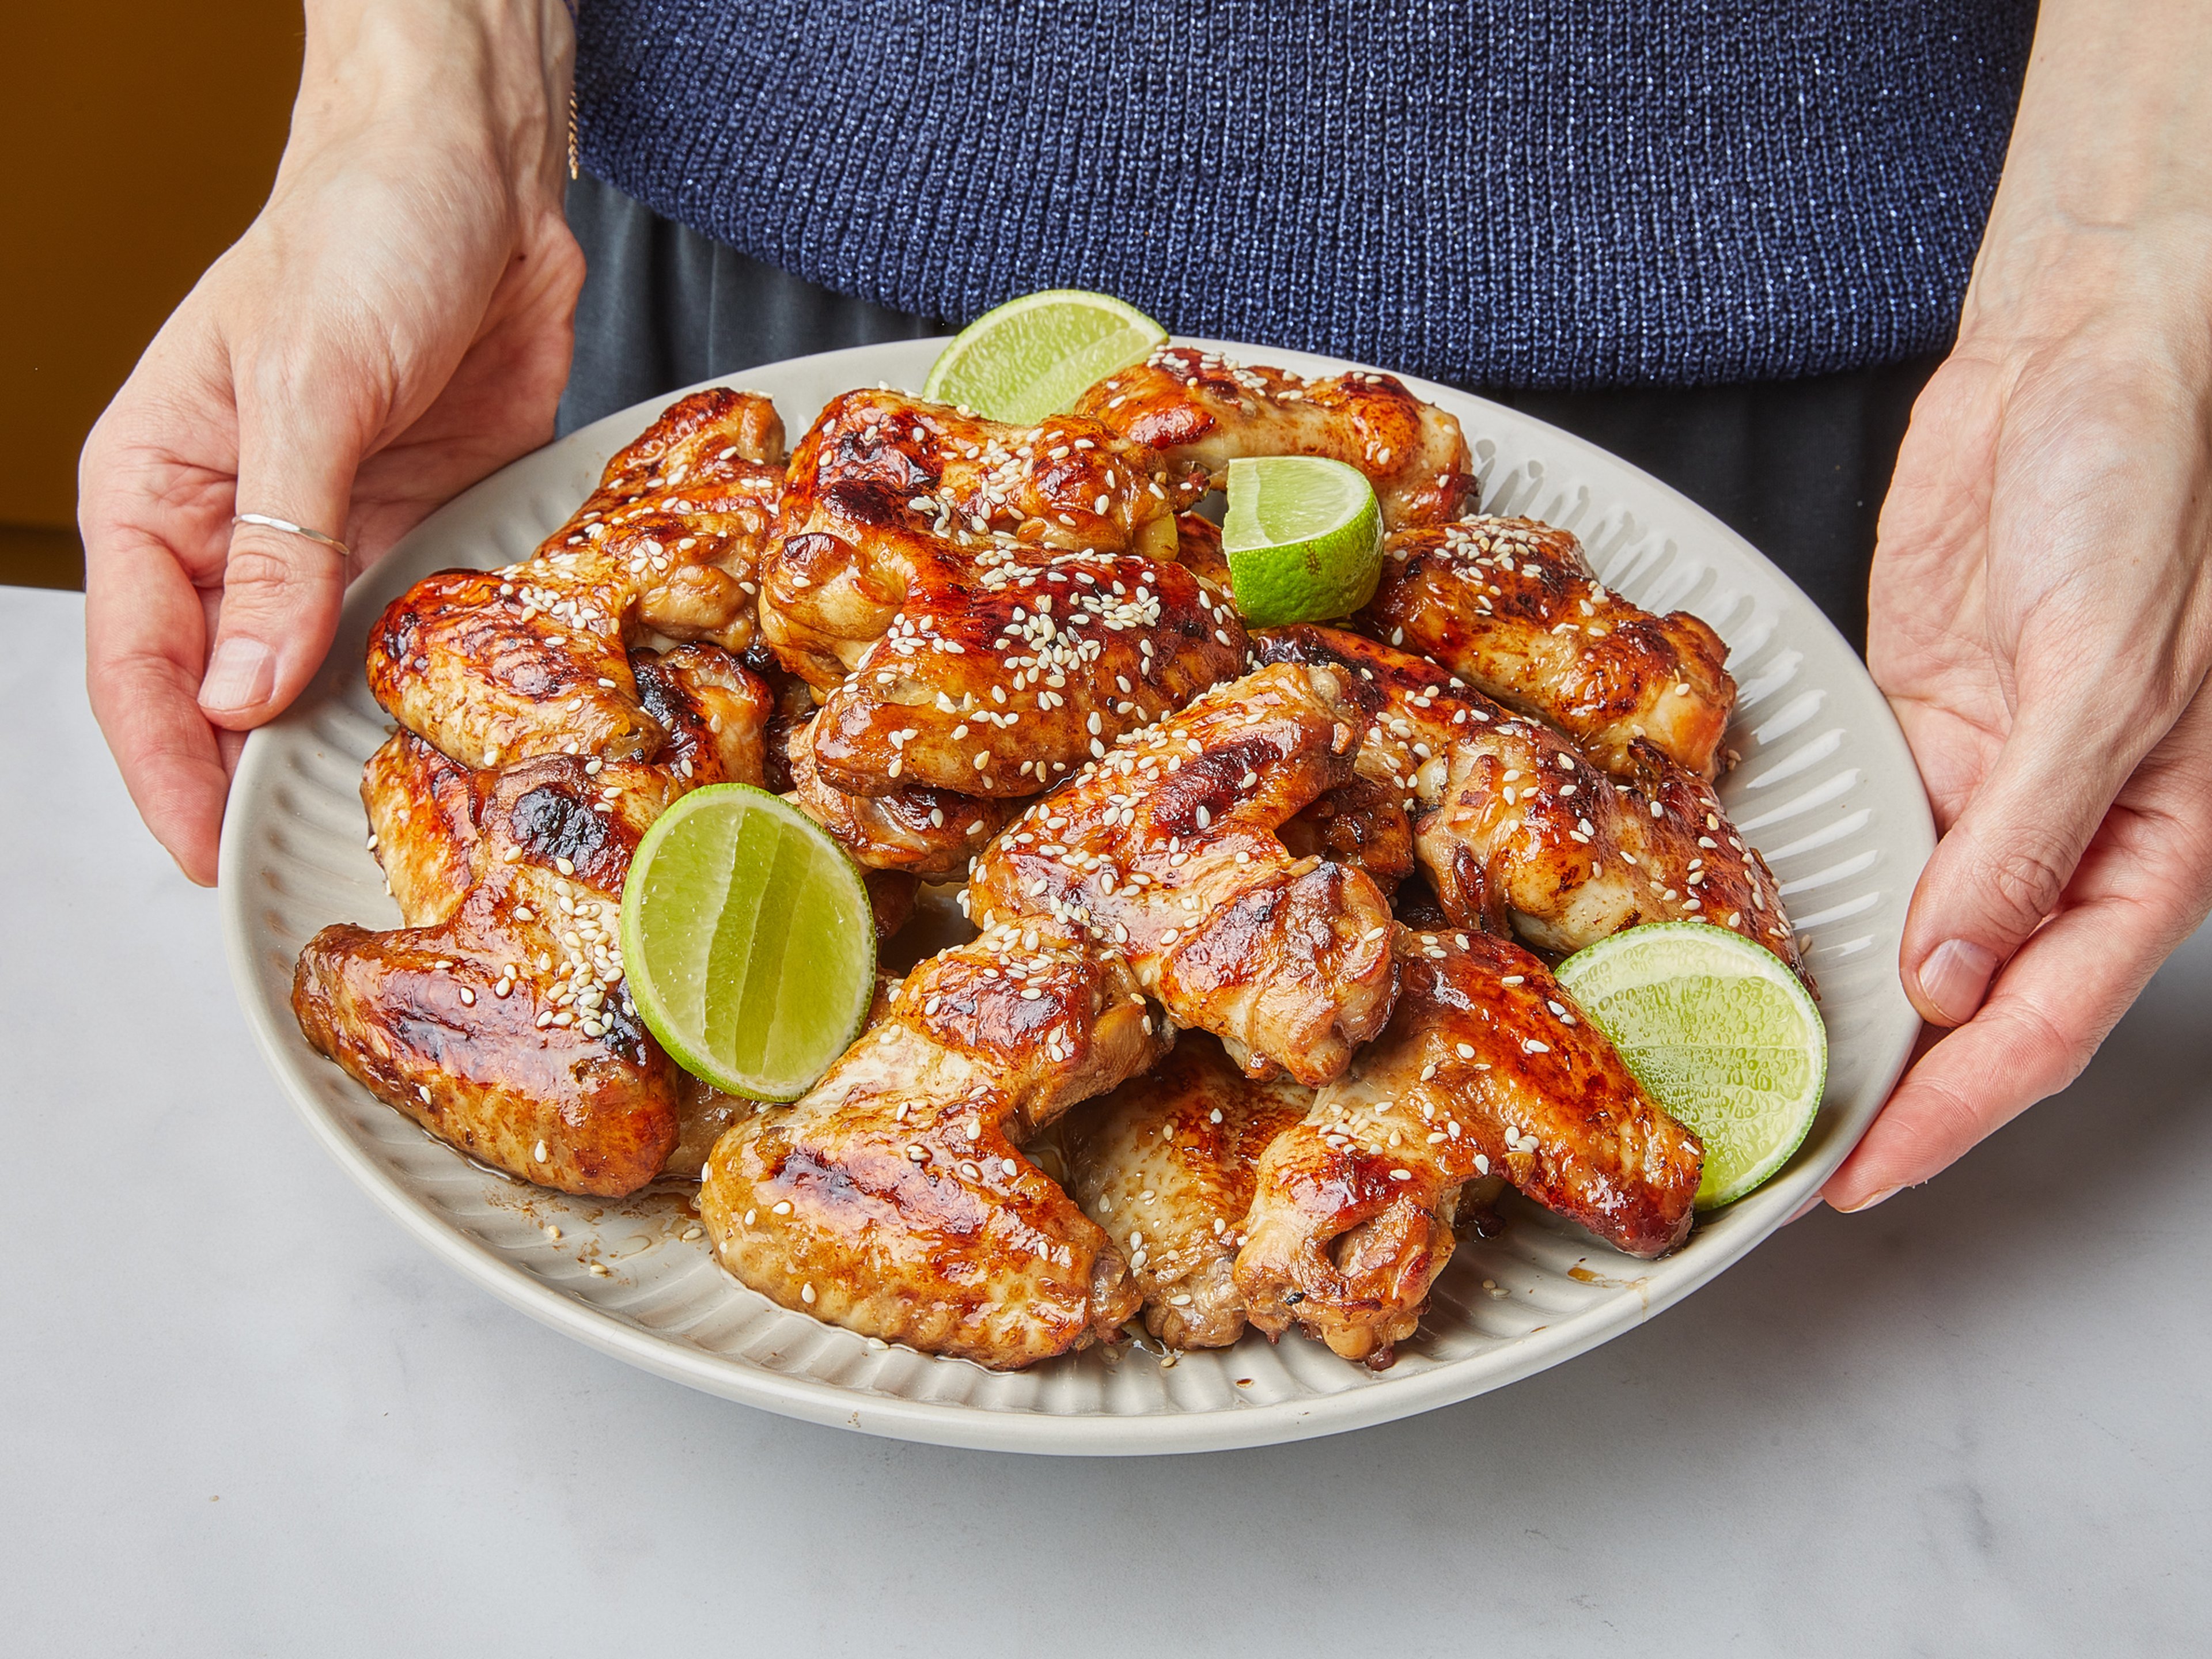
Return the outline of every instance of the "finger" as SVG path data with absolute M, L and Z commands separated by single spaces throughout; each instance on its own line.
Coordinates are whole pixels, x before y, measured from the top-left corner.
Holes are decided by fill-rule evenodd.
M 88 517 L 84 526 L 87 556 L 87 684 L 93 709 L 141 817 L 191 880 L 211 886 L 217 878 L 217 848 L 229 773 L 216 736 L 196 702 L 205 635 L 200 596 L 167 549 L 149 534 L 94 524 Z
M 319 665 L 330 645 L 351 564 L 345 552 L 308 537 L 264 526 L 240 524 L 232 532 L 217 631 L 198 697 L 206 718 L 224 728 L 244 729 L 261 725 L 289 704 Z M 333 391 L 343 380 L 288 364 L 250 392 L 241 383 L 236 511 L 282 519 L 342 540 L 347 535 L 353 480 L 374 423 L 367 427 Z
M 1970 1022 L 1943 1036 L 1908 1073 L 1858 1146 L 1827 1183 L 1823 1196 L 1844 1212 L 1871 1207 L 1904 1187 L 1928 1180 L 2027 1108 L 2069 1085 L 2179 939 L 2172 931 L 2124 913 L 2132 907 L 2100 903 L 2069 910 L 2034 936 L 2008 965 L 1988 1001 Z
M 2069 696 L 2024 697 L 2013 726 L 1986 778 L 1939 844 L 1917 884 L 1899 945 L 1903 987 L 1923 1018 L 1939 1026 L 1959 1026 L 1976 1015 L 1997 971 L 2054 911 L 2112 802 L 2165 726 L 2118 687 L 2096 690 L 2097 677 L 2085 664 L 2074 688 Z
M 2212 695 L 2203 695 L 2140 769 L 2084 860 L 2064 911 L 2030 939 L 2003 971 L 1988 1003 L 1972 1020 L 1924 1049 L 1862 1143 L 1827 1185 L 1826 1196 L 1840 1209 L 1866 1208 L 1903 1186 L 1927 1179 L 2021 1110 L 2070 1084 L 2163 961 L 2212 909 Z

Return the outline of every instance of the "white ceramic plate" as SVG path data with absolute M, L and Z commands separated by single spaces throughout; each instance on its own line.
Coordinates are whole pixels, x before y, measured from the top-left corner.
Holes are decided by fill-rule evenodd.
M 714 1265 L 679 1193 L 657 1192 L 616 1203 L 572 1200 L 521 1185 L 464 1158 L 373 1097 L 306 1044 L 288 1006 L 294 960 L 307 938 L 330 921 L 398 925 L 366 840 L 357 780 L 386 724 L 364 685 L 362 641 L 382 606 L 431 569 L 519 560 L 576 507 L 612 452 L 648 425 L 662 404 L 638 404 L 517 462 L 428 518 L 352 588 L 330 659 L 292 711 L 246 744 L 224 831 L 222 905 L 230 962 L 246 1012 L 270 1065 L 318 1138 L 363 1187 L 436 1253 L 514 1306 L 596 1347 L 676 1381 L 799 1418 L 914 1440 L 1039 1453 L 1129 1454 L 1249 1446 L 1370 1425 L 1476 1395 L 1583 1352 L 1690 1292 L 1735 1262 L 1812 1196 L 1863 1132 L 1904 1066 L 1918 1025 L 1893 969 L 1906 901 L 1934 842 L 1924 797 L 1899 728 L 1849 646 L 1784 576 L 1714 517 L 1627 464 L 1539 421 L 1446 388 L 1412 382 L 1465 424 L 1490 511 L 1526 514 L 1577 531 L 1607 584 L 1652 610 L 1693 610 L 1724 636 L 1741 690 L 1730 741 L 1743 758 L 1721 787 L 1735 821 L 1773 866 L 1820 982 L 1832 1048 L 1826 1099 L 1810 1137 L 1779 1177 L 1698 1227 L 1685 1248 L 1656 1264 L 1634 1261 L 1533 1206 L 1509 1199 L 1503 1237 L 1460 1248 L 1419 1334 L 1379 1376 L 1297 1335 L 1164 1361 L 1143 1349 L 1069 1357 L 1014 1376 L 886 1346 L 776 1307 Z M 832 353 L 746 372 L 738 382 L 773 396 L 794 440 L 830 397 L 860 385 L 920 386 L 942 342 L 919 340 Z M 1223 346 L 1231 356 L 1328 374 L 1352 365 L 1267 349 Z

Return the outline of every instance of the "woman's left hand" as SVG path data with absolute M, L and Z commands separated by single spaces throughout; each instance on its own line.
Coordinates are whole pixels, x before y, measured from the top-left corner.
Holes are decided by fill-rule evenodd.
M 1915 892 L 1899 956 L 1905 988 L 1928 1022 L 1954 1029 L 1926 1049 L 1825 1194 L 1838 1209 L 1862 1209 L 1933 1175 L 2014 1115 L 2072 1081 L 2158 966 L 2212 908 L 2212 7 L 2191 0 L 2118 8 L 2107 0 L 2045 0 L 2011 153 L 1966 301 L 1956 348 L 1917 402 L 1883 512 L 1870 595 L 1869 666 L 1895 708 L 1927 785 L 1942 840 Z

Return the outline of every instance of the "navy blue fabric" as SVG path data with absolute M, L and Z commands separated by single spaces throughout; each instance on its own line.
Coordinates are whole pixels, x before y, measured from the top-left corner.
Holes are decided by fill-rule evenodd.
M 1948 340 L 2002 161 L 2034 18 L 2025 0 L 582 0 L 578 86 L 582 157 L 588 169 L 664 214 L 755 258 L 871 303 L 959 321 L 1022 291 L 1061 284 L 1118 292 L 1173 329 L 1328 351 L 1452 381 L 1522 386 L 1714 383 L 1806 374 L 1899 361 Z

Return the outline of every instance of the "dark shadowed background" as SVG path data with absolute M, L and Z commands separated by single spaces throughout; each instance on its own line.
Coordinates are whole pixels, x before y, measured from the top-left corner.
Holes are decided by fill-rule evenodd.
M 152 3 L 148 0 L 9 6 L 0 34 L 8 95 L 0 100 L 0 222 L 15 228 L 0 265 L 0 583 L 81 586 L 82 550 L 75 526 L 76 457 L 88 429 L 166 317 L 209 264 L 245 228 L 268 190 L 282 149 L 299 72 L 302 27 L 297 0 L 218 0 L 203 7 Z

